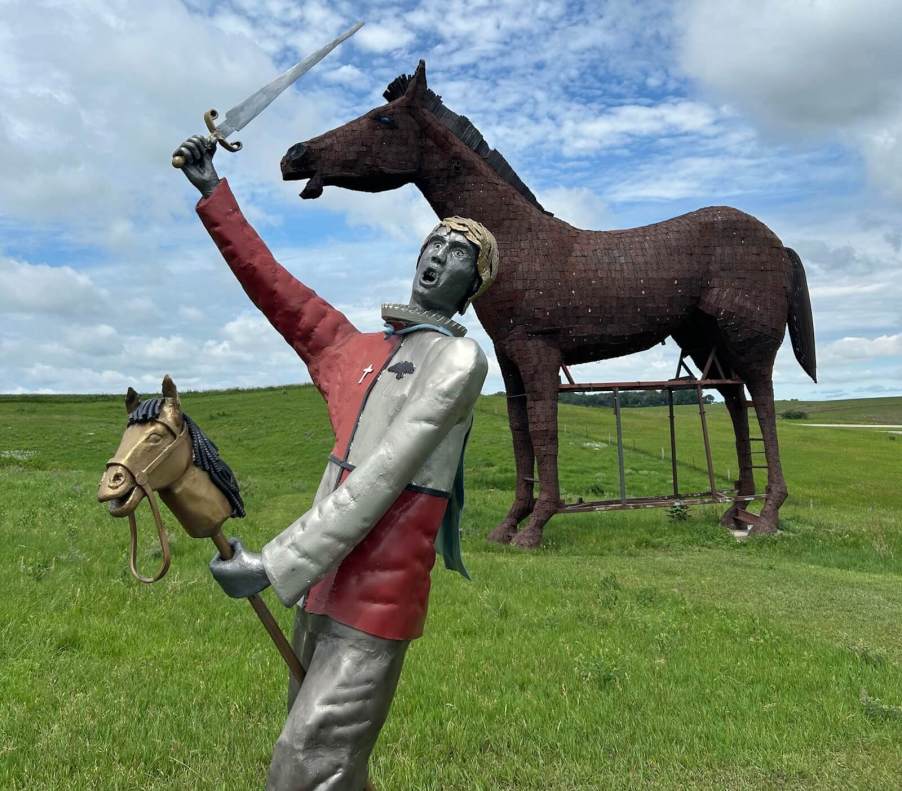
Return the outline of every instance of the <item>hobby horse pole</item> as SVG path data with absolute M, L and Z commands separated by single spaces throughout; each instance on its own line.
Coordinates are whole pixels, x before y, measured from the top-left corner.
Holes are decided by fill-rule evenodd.
M 247 598 L 284 660 L 292 676 L 300 686 L 305 676 L 305 672 L 299 660 L 266 604 L 258 593 Z M 232 547 L 220 530 L 210 537 L 223 560 L 229 560 L 233 555 Z

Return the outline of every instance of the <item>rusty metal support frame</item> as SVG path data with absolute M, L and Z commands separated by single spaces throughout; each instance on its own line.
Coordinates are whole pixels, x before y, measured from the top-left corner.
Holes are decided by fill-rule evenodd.
M 557 513 L 574 513 L 607 510 L 620 510 L 669 507 L 678 504 L 687 505 L 717 503 L 748 503 L 765 495 L 739 495 L 735 492 L 722 491 L 717 488 L 705 409 L 703 391 L 725 385 L 746 385 L 732 372 L 725 374 L 713 348 L 698 378 L 686 364 L 686 353 L 681 351 L 674 378 L 667 380 L 647 381 L 576 383 L 566 364 L 561 367 L 567 382 L 559 385 L 559 392 L 612 392 L 616 427 L 619 482 L 619 498 L 587 502 L 580 499 L 574 503 L 562 503 Z M 644 390 L 664 390 L 667 394 L 672 476 L 672 494 L 655 497 L 627 497 L 620 396 L 623 391 L 640 391 Z M 681 494 L 679 490 L 673 391 L 693 388 L 697 395 L 700 422 L 704 445 L 709 488 L 707 492 Z
M 625 472 L 623 442 L 620 402 L 620 395 L 618 387 L 613 389 L 613 396 L 617 437 L 619 479 L 620 499 L 621 503 L 627 503 L 626 493 Z
M 671 456 L 673 498 L 679 497 L 677 453 L 675 429 L 675 419 L 673 395 L 673 390 L 668 387 L 667 392 L 668 407 Z
M 717 492 L 712 455 L 705 411 L 704 406 L 704 398 L 701 385 L 696 385 L 696 390 L 700 419 L 706 458 L 707 471 L 709 479 L 710 489 L 712 496 Z

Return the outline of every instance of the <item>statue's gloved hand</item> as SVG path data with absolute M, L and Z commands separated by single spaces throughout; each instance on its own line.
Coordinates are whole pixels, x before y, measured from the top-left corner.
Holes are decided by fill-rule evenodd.
M 210 562 L 210 571 L 217 582 L 229 597 L 238 598 L 244 598 L 258 593 L 270 585 L 270 581 L 265 571 L 261 556 L 257 553 L 247 552 L 237 538 L 229 539 L 229 545 L 233 548 L 234 556 L 228 560 L 224 560 L 218 553 Z
M 215 144 L 211 145 L 209 139 L 198 134 L 187 139 L 173 152 L 173 156 L 180 156 L 185 160 L 181 169 L 190 182 L 199 190 L 204 197 L 208 197 L 218 184 L 220 180 L 212 161 L 216 150 Z

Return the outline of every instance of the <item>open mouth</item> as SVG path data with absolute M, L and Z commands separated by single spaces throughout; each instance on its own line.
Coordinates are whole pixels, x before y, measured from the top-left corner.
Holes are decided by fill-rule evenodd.
M 309 180 L 300 194 L 301 199 L 314 199 L 320 197 L 323 191 L 323 180 L 321 174 L 317 171 Z
M 438 280 L 438 271 L 433 267 L 427 267 L 423 272 L 420 279 L 422 284 L 427 285 L 434 285 Z
M 137 486 L 133 486 L 127 489 L 123 494 L 115 496 L 110 495 L 109 488 L 102 486 L 97 498 L 102 502 L 106 502 L 110 514 L 115 517 L 120 517 L 125 516 L 134 511 L 144 496 L 144 490 Z
M 108 509 L 110 514 L 115 517 L 125 516 L 134 511 L 144 494 L 143 490 L 136 486 L 127 493 L 119 497 L 112 498 L 108 502 Z

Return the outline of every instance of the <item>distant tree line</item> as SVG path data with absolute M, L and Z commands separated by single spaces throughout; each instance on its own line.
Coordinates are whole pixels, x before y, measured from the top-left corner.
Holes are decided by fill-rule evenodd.
M 666 391 L 660 390 L 648 390 L 646 391 L 625 391 L 620 393 L 620 403 L 622 407 L 643 407 L 668 405 Z M 559 402 L 584 406 L 613 408 L 613 393 L 608 392 L 588 393 L 559 393 Z M 695 390 L 685 389 L 673 391 L 673 404 L 678 405 L 694 405 L 698 403 Z M 710 404 L 714 402 L 714 396 L 709 394 L 703 394 L 703 404 Z

